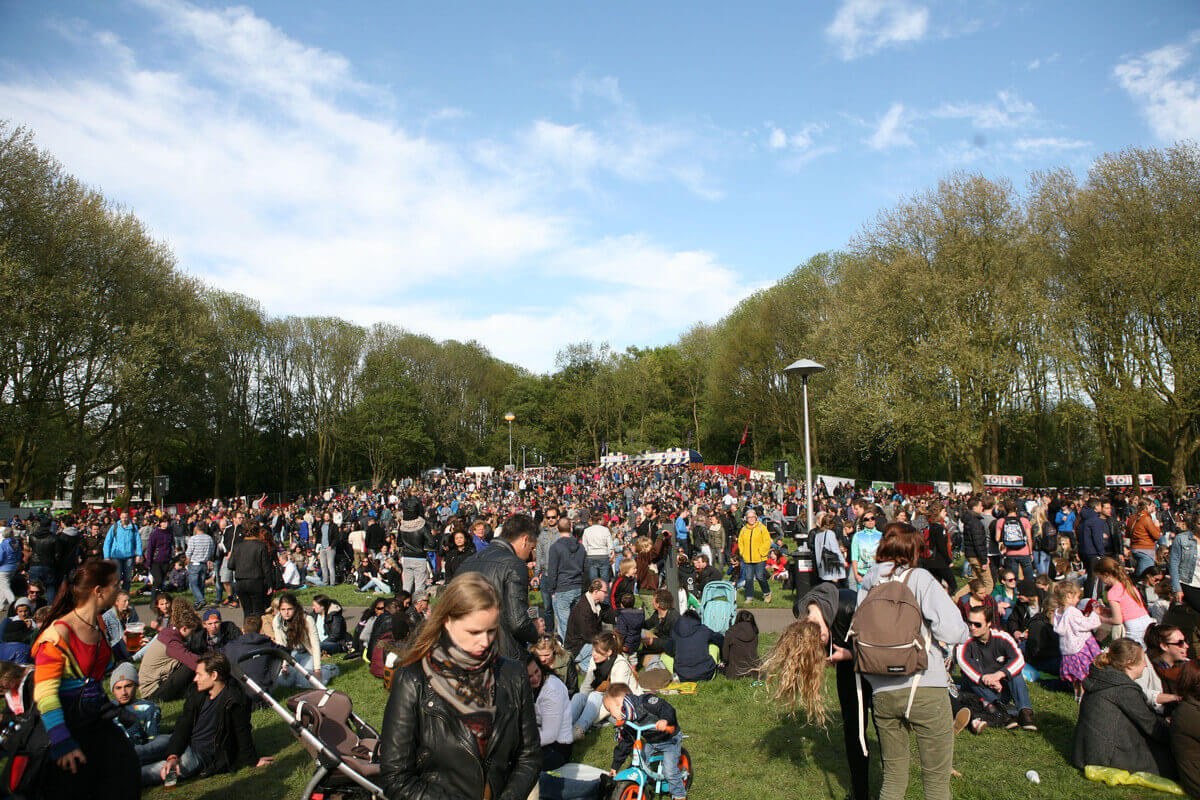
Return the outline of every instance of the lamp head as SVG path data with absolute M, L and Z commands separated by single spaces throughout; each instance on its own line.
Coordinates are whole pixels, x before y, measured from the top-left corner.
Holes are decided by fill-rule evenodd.
M 515 416 L 512 412 L 508 412 L 504 415 L 504 419 L 510 423 L 515 420 Z
M 825 370 L 824 366 L 816 362 L 809 359 L 800 359 L 783 369 L 784 373 L 790 375 L 795 375 L 807 378 L 809 376 Z

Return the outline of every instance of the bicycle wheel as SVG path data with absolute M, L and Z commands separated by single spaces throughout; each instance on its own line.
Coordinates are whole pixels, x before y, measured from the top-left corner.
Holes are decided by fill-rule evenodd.
M 610 800 L 638 800 L 639 794 L 639 786 L 636 782 L 628 781 L 619 781 L 614 786 L 610 795 Z
M 678 764 L 680 772 L 683 778 L 685 789 L 690 790 L 693 776 L 692 769 L 692 764 L 689 753 L 685 748 L 681 748 L 680 757 Z

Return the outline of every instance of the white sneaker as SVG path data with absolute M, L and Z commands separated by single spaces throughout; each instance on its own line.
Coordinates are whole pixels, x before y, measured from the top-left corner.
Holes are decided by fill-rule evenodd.
M 586 731 L 580 725 L 576 724 L 573 727 L 573 741 L 579 741 L 585 737 Z

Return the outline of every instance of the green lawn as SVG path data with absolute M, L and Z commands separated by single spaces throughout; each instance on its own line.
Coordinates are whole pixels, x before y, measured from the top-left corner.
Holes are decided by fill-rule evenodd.
M 678 710 L 696 771 L 691 797 L 702 800 L 794 800 L 798 797 L 843 799 L 849 790 L 839 716 L 835 713 L 826 730 L 815 729 L 769 710 L 761 687 L 720 678 L 703 686 L 697 695 L 669 697 Z M 1068 762 L 1078 708 L 1071 696 L 1030 687 L 1040 729 L 1038 733 L 989 731 L 977 737 L 965 732 L 957 738 L 955 767 L 964 777 L 953 779 L 954 798 L 1167 798 L 1162 794 L 1143 789 L 1112 788 L 1085 780 Z M 228 798 L 228 789 L 235 788 L 242 797 L 273 799 L 296 798 L 313 772 L 312 763 L 278 718 L 266 710 L 254 714 L 255 739 L 261 753 L 277 755 L 275 766 L 205 780 L 185 781 L 171 795 L 158 788 L 146 796 L 155 800 L 203 798 L 213 800 Z M 380 724 L 385 700 L 382 682 L 372 677 L 362 662 L 338 662 L 344 672 L 332 684 L 353 696 L 357 712 L 374 725 Z M 611 728 L 594 729 L 576 748 L 576 760 L 607 768 L 613 745 Z M 179 702 L 164 705 L 164 723 L 169 726 L 183 704 Z M 908 798 L 921 797 L 914 749 L 914 768 Z M 1033 786 L 1023 777 L 1029 768 L 1040 772 L 1042 784 Z M 872 762 L 872 787 L 879 791 L 878 756 Z M 874 748 L 873 731 L 867 739 Z

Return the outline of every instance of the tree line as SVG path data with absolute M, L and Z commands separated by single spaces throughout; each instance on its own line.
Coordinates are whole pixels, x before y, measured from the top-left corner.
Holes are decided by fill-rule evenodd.
M 512 411 L 515 460 L 530 463 L 591 463 L 603 452 L 691 446 L 712 463 L 730 463 L 746 430 L 740 463 L 762 467 L 781 457 L 802 464 L 803 421 L 799 389 L 781 370 L 798 357 L 814 358 L 829 368 L 810 382 L 815 463 L 825 472 L 870 480 L 974 480 L 988 473 L 1019 474 L 1036 486 L 1096 484 L 1104 473 L 1154 472 L 1158 481 L 1181 485 L 1200 468 L 1200 309 L 1191 294 L 1200 281 L 1200 150 L 1192 143 L 1102 155 L 1083 179 L 1064 169 L 1033 174 L 1021 191 L 1008 182 L 960 172 L 878 214 L 838 252 L 817 254 L 710 325 L 696 324 L 671 345 L 615 351 L 600 342 L 565 346 L 548 375 L 533 373 L 494 357 L 480 342 L 440 341 L 390 325 L 361 326 L 333 317 L 273 317 L 253 298 L 216 290 L 187 275 L 136 218 L 72 176 L 23 127 L 0 122 L 0 465 L 8 499 L 51 497 L 69 475 L 79 489 L 94 477 L 122 467 L 128 483 L 169 474 L 172 499 L 297 491 L 356 480 L 384 481 L 432 466 L 501 465 L 508 460 L 507 412 Z

